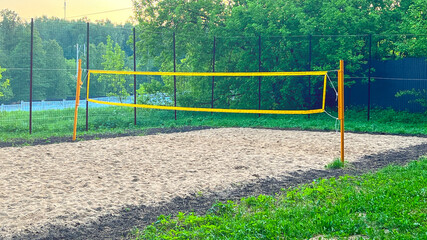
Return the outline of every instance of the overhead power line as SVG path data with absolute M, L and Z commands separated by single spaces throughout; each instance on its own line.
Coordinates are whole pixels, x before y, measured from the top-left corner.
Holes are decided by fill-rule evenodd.
M 132 9 L 132 7 L 130 7 L 126 8 L 119 9 L 104 11 L 102 12 L 90 13 L 82 15 L 72 16 L 73 17 L 68 17 L 68 19 L 75 18 L 83 17 L 93 15 L 103 14 L 108 13 L 121 11 L 128 10 Z

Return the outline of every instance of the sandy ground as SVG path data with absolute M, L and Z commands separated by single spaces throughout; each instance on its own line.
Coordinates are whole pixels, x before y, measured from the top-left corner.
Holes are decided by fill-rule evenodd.
M 221 190 L 233 184 L 244 182 L 259 178 L 282 176 L 300 170 L 321 169 L 339 155 L 340 135 L 333 132 L 315 132 L 236 128 L 228 128 L 135 137 L 127 137 L 68 143 L 10 148 L 0 148 L 0 238 L 8 238 L 23 231 L 40 231 L 41 227 L 50 224 L 71 226 L 85 223 L 105 214 L 113 214 L 125 206 L 146 205 L 156 205 L 178 196 L 184 197 L 189 194 Z M 401 148 L 427 143 L 427 138 L 346 133 L 346 160 L 350 162 L 358 160 L 364 156 Z

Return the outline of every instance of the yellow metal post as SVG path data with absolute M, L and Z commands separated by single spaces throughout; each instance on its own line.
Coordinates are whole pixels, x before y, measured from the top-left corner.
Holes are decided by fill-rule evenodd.
M 77 82 L 76 93 L 75 108 L 74 117 L 73 136 L 73 141 L 77 140 L 76 139 L 77 123 L 78 115 L 78 111 L 80 96 L 80 89 L 82 84 L 83 84 L 81 80 L 81 75 L 82 71 L 81 66 L 81 59 L 79 59 L 78 65 Z
M 338 72 L 338 117 L 340 121 L 341 142 L 341 160 L 344 164 L 344 61 L 340 59 L 340 68 Z

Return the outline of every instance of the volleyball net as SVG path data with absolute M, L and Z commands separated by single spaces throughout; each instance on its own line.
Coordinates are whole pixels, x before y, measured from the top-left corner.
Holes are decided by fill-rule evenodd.
M 89 70 L 87 80 L 87 101 L 94 103 L 110 105 L 114 106 L 133 107 L 152 109 L 184 111 L 207 112 L 234 113 L 265 114 L 310 114 L 321 113 L 325 111 L 326 97 L 326 89 L 328 73 L 327 71 L 288 72 L 146 72 L 124 71 L 94 70 Z M 134 75 L 157 76 L 176 76 L 199 77 L 267 77 L 290 76 L 323 76 L 323 98 L 321 108 L 304 110 L 273 110 L 251 109 L 236 109 L 214 108 L 201 108 L 193 107 L 171 106 L 167 106 L 144 104 L 121 103 L 96 100 L 89 97 L 90 85 L 90 78 L 92 74 L 124 75 Z
M 114 106 L 138 108 L 168 110 L 183 111 L 206 112 L 229 113 L 265 114 L 315 114 L 325 112 L 327 83 L 329 78 L 328 73 L 329 71 L 310 71 L 288 72 L 161 72 L 139 71 L 122 71 L 100 70 L 88 70 L 87 77 L 86 100 L 89 102 Z M 174 106 L 169 106 L 149 104 L 114 102 L 98 100 L 90 98 L 91 75 L 124 75 L 139 76 L 137 75 L 150 76 L 199 77 L 290 77 L 313 76 L 317 76 L 323 79 L 322 99 L 321 106 L 313 109 L 297 110 L 274 110 L 252 109 L 203 108 L 199 107 L 176 106 L 176 100 Z M 342 143 L 343 145 L 344 121 L 344 66 L 343 61 L 340 61 L 340 70 L 332 70 L 338 72 L 338 89 L 336 93 L 338 102 L 338 118 L 341 122 Z M 75 141 L 77 119 L 75 119 L 75 123 L 73 137 Z M 76 91 L 76 99 L 80 99 L 80 91 Z M 77 88 L 79 89 L 82 83 L 78 81 Z M 76 100 L 76 111 L 77 113 L 78 103 Z M 343 162 L 344 157 L 342 154 L 341 158 Z

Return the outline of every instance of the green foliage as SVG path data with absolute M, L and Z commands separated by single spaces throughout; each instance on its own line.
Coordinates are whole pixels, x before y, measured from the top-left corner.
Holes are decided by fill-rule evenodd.
M 422 36 L 410 36 L 401 43 L 400 42 L 399 46 L 403 51 L 407 52 L 409 56 L 416 57 L 425 57 L 425 53 L 427 52 L 427 0 L 413 0 L 408 8 L 407 12 L 403 15 L 403 24 L 401 24 L 401 31 L 406 33 L 417 34 Z
M 24 27 L 21 19 L 16 12 L 6 9 L 2 9 L 0 12 L 1 21 L 0 24 L 0 37 L 1 49 L 8 52 L 12 50 L 16 47 L 17 42 L 16 40 L 20 35 Z M 6 62 L 2 62 L 3 66 Z M 3 60 L 2 58 L 0 61 Z
M 105 49 L 105 53 L 106 54 L 102 55 L 103 60 L 102 65 L 105 70 L 119 70 L 117 71 L 130 70 L 127 68 L 125 68 L 125 52 L 121 50 L 121 48 L 116 42 L 115 46 L 109 35 L 107 38 L 107 43 Z M 129 87 L 129 83 L 126 79 L 124 75 L 116 75 L 112 74 L 110 75 L 106 74 L 98 76 L 98 81 L 102 82 L 104 80 L 107 84 L 107 96 L 115 96 L 119 97 L 120 102 L 130 95 L 128 92 L 127 87 Z
M 82 67 L 86 69 L 86 32 L 87 24 L 85 19 L 67 21 L 57 18 L 40 17 L 34 19 L 34 50 L 33 83 L 33 100 L 46 100 L 72 98 L 75 92 L 76 56 L 76 45 L 80 45 L 79 56 L 82 60 Z M 21 20 L 17 13 L 3 8 L 0 12 L 0 66 L 8 69 L 3 75 L 3 79 L 10 79 L 10 88 L 6 95 L 0 98 L 1 103 L 29 101 L 30 29 L 30 24 Z M 102 64 L 107 36 L 111 36 L 111 40 L 120 45 L 125 54 L 125 63 L 129 61 L 127 57 L 133 54 L 132 49 L 126 43 L 131 32 L 131 25 L 117 26 L 108 21 L 99 21 L 90 25 L 90 69 L 104 69 Z M 95 75 L 91 87 L 91 94 L 95 96 L 106 96 L 109 90 L 104 82 L 98 82 Z M 87 90 L 83 85 L 82 94 Z
M 417 103 L 421 105 L 421 106 L 425 108 L 425 111 L 427 111 L 427 93 L 426 89 L 413 89 L 409 90 L 404 90 L 400 91 L 395 94 L 396 97 L 408 96 L 412 96 L 415 98 L 408 101 L 410 103 Z
M 345 163 L 340 160 L 342 159 L 337 158 L 335 159 L 330 163 L 325 166 L 326 169 L 339 169 L 344 167 L 345 165 Z
M 135 229 L 131 232 L 133 239 L 307 239 L 318 236 L 322 236 L 326 238 L 343 239 L 358 237 L 373 239 L 423 239 L 427 230 L 427 220 L 425 212 L 427 158 L 423 158 L 418 161 L 411 162 L 407 167 L 393 166 L 387 167 L 374 174 L 367 174 L 357 177 L 345 176 L 337 178 L 316 180 L 312 183 L 289 189 L 275 197 L 262 195 L 255 197 L 242 198 L 239 204 L 231 201 L 216 204 L 204 215 L 199 216 L 193 213 L 179 213 L 176 217 L 168 216 L 160 216 L 157 221 L 144 229 Z
M 164 99 L 168 97 L 164 94 L 167 90 L 162 82 L 154 79 L 150 82 L 141 84 L 138 90 L 137 89 L 138 100 L 137 98 L 138 103 L 149 104 L 149 103 L 153 103 L 163 105 L 167 104 L 167 101 Z
M 97 45 L 96 45 L 92 43 L 90 45 L 90 51 L 91 59 L 90 61 L 91 69 L 102 69 L 104 68 L 102 64 L 104 62 L 103 55 L 105 55 L 106 51 L 106 45 L 102 42 L 101 42 Z M 91 75 L 90 92 L 91 97 L 96 96 L 107 96 L 107 91 L 108 91 L 107 87 L 108 83 L 107 81 L 98 81 L 99 75 L 95 74 L 96 75 Z M 82 95 L 86 95 L 86 84 L 83 84 L 82 87 L 81 91 Z M 83 59 L 82 60 L 82 68 L 86 63 L 86 58 L 85 58 Z M 75 90 L 75 85 L 74 87 L 74 92 Z
M 2 73 L 6 71 L 6 69 L 2 69 L 0 66 L 0 102 L 1 100 L 5 101 L 10 100 L 8 99 L 12 98 L 13 94 L 10 88 L 10 80 L 8 79 L 3 79 L 2 81 Z
M 366 76 L 369 38 L 367 34 L 385 34 L 409 31 L 402 31 L 403 22 L 408 22 L 407 27 L 422 34 L 425 14 L 425 0 L 420 0 L 396 5 L 395 1 L 350 0 L 344 2 L 340 0 L 327 1 L 311 0 L 307 1 L 287 0 L 270 1 L 266 0 L 225 1 L 218 0 L 186 1 L 163 0 L 159 1 L 143 0 L 134 0 L 139 24 L 140 40 L 137 45 L 138 55 L 143 57 L 140 65 L 143 69 L 155 71 L 173 71 L 172 31 L 176 33 L 177 71 L 211 71 L 213 39 L 216 35 L 216 71 L 291 71 L 306 70 L 309 64 L 307 56 L 309 45 L 309 35 L 313 35 L 311 67 L 314 70 L 330 70 L 337 69 L 339 59 L 346 59 L 346 75 L 362 77 Z M 322 88 L 322 81 L 313 79 L 312 88 L 308 89 L 307 78 L 277 78 L 262 78 L 261 95 L 270 97 L 263 100 L 263 105 L 273 109 L 305 109 L 321 104 Z M 257 79 L 249 78 L 215 78 L 214 105 L 218 107 L 253 108 L 257 107 Z M 418 44 L 424 44 L 420 36 L 400 36 L 394 37 L 378 35 L 373 37 L 374 55 L 375 59 L 387 59 L 415 55 L 424 56 L 426 51 L 421 48 L 410 47 L 408 37 Z M 178 105 L 203 107 L 209 106 L 210 82 L 208 78 L 193 78 L 177 78 L 178 97 Z M 166 95 L 172 96 L 173 90 L 172 77 L 164 77 L 160 81 L 164 83 Z M 259 53 L 258 36 L 261 36 L 261 67 L 257 66 Z M 350 86 L 355 82 L 350 80 L 345 83 Z M 311 99 L 306 96 L 308 92 L 314 95 Z M 413 16 L 405 14 L 409 11 Z
M 45 63 L 48 68 L 53 69 L 70 69 L 70 71 L 45 71 L 43 75 L 47 85 L 46 92 L 46 98 L 53 99 L 65 99 L 72 94 L 71 88 L 75 83 L 75 76 L 73 76 L 71 72 L 74 66 L 70 67 L 63 56 L 63 51 L 59 44 L 54 40 L 44 41 L 44 48 L 46 56 Z
M 72 59 L 76 57 L 76 42 L 82 47 L 86 42 L 87 19 L 84 18 L 70 21 L 59 18 L 38 17 L 34 19 L 35 30 L 40 33 L 40 35 L 44 40 L 55 39 L 64 50 L 64 57 L 67 59 Z M 128 24 L 120 26 L 114 24 L 108 20 L 101 20 L 90 24 L 90 44 L 96 46 L 101 43 L 105 43 L 108 35 L 125 50 L 127 56 L 131 55 L 132 50 L 126 43 L 128 37 L 131 33 L 132 26 Z M 91 57 L 91 67 L 92 65 L 92 60 L 96 59 Z M 83 60 L 83 66 L 86 66 Z M 82 52 L 80 53 L 84 54 L 86 53 Z
M 29 40 L 31 37 L 30 27 L 28 26 L 23 31 L 22 35 L 19 36 L 17 40 L 18 43 L 11 53 L 10 58 L 10 65 L 22 69 L 12 70 L 8 73 L 12 76 L 11 81 L 11 87 L 13 91 L 15 100 L 20 101 L 22 100 L 29 101 L 29 87 L 30 83 L 29 78 L 29 72 L 28 67 L 30 66 L 29 49 L 31 49 Z M 47 90 L 49 87 L 48 79 L 45 79 L 46 71 L 33 71 L 33 100 L 43 100 L 47 99 Z M 46 53 L 43 47 L 43 41 L 35 31 L 34 35 L 33 46 L 34 50 L 33 59 L 33 69 L 42 69 L 46 68 Z
M 280 0 L 276 1 L 258 0 L 233 1 L 213 0 L 191 1 L 154 0 L 134 0 L 136 16 L 140 22 L 137 29 L 140 40 L 137 44 L 138 69 L 152 71 L 173 71 L 172 32 L 176 32 L 177 71 L 212 71 L 212 40 L 216 35 L 216 71 L 287 71 L 306 70 L 309 63 L 307 57 L 309 42 L 308 35 L 312 35 L 312 69 L 336 69 L 338 60 L 346 59 L 346 75 L 365 77 L 368 37 L 360 34 L 378 33 L 373 38 L 375 59 L 389 59 L 412 56 L 425 56 L 426 42 L 422 35 L 383 36 L 382 34 L 404 33 L 425 34 L 425 0 L 404 1 L 398 4 L 394 1 L 353 0 L 347 1 L 335 0 L 326 2 L 317 0 L 302 1 L 294 0 Z M 0 12 L 0 66 L 8 68 L 3 77 L 11 80 L 11 101 L 28 100 L 29 26 L 19 18 L 17 13 L 5 9 Z M 50 68 L 55 65 L 63 65 L 64 59 L 59 59 L 61 54 L 68 62 L 76 57 L 76 44 L 83 46 L 86 42 L 86 19 L 67 21 L 57 18 L 35 18 L 35 68 Z M 308 89 L 307 78 L 262 78 L 262 86 L 263 106 L 273 109 L 303 109 L 320 104 L 322 82 L 312 78 L 312 88 Z M 129 24 L 118 27 L 107 20 L 91 24 L 90 31 L 90 69 L 103 69 L 107 35 L 124 53 L 124 66 L 128 66 L 133 50 L 129 41 L 132 32 Z M 257 78 L 215 78 L 214 106 L 220 107 L 257 108 Z M 70 80 L 70 70 L 58 73 L 43 70 L 34 72 L 34 100 L 72 97 L 74 87 Z M 205 107 L 210 106 L 211 78 L 177 77 L 178 105 Z M 92 76 L 91 95 L 98 96 L 125 93 L 121 83 L 107 86 L 107 81 L 97 81 L 99 76 Z M 173 94 L 173 77 L 143 77 L 145 89 L 149 89 L 150 81 L 157 80 L 153 87 L 158 88 L 158 82 L 162 83 L 162 92 L 170 98 Z M 258 68 L 258 36 L 261 36 L 261 69 Z M 88 65 L 82 49 L 79 56 L 83 59 L 83 69 Z M 306 96 L 309 91 L 312 95 L 311 99 Z M 126 83 L 128 93 L 131 87 Z M 60 45 L 54 47 L 52 41 Z M 349 86 L 353 81 L 346 81 Z

